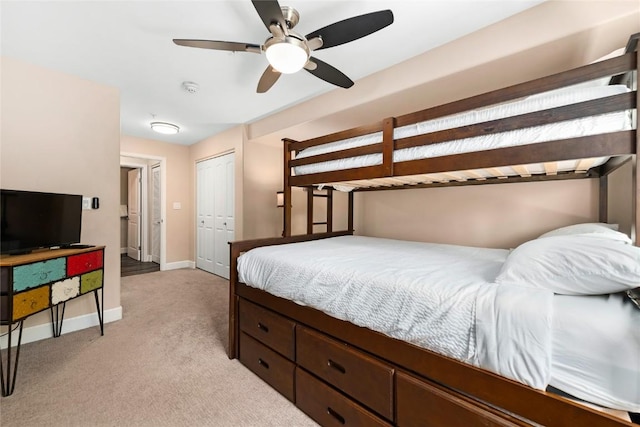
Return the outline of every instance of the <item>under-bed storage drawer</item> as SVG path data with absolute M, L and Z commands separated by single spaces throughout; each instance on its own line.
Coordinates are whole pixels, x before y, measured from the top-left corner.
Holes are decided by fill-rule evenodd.
M 469 402 L 466 398 L 453 392 L 401 372 L 396 372 L 396 393 L 397 425 L 402 427 L 409 426 L 427 427 L 432 426 L 464 427 L 483 426 L 506 426 L 513 427 L 523 425 L 502 418 L 489 410 L 484 410 Z
M 322 426 L 361 426 L 365 427 L 376 426 L 391 426 L 383 420 L 316 378 L 299 367 L 296 370 L 296 404 L 299 408 Z
M 275 352 L 244 333 L 240 333 L 240 362 L 247 367 L 292 402 L 294 401 L 294 375 L 295 365 L 291 362 Z
M 269 310 L 242 299 L 240 299 L 239 306 L 239 325 L 240 329 L 283 355 L 290 360 L 294 360 L 295 352 L 295 323 Z
M 393 382 L 394 368 L 362 352 L 305 327 L 298 326 L 296 332 L 296 360 L 298 364 L 336 387 L 389 420 L 393 420 Z

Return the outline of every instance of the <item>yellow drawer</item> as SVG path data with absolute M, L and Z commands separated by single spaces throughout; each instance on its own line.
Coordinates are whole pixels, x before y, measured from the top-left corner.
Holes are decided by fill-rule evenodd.
M 38 288 L 14 294 L 13 299 L 13 320 L 15 321 L 30 315 L 48 308 L 50 305 L 49 301 L 50 289 L 49 285 Z

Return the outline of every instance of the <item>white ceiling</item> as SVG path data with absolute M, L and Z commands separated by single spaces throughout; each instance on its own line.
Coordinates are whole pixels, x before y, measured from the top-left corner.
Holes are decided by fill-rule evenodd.
M 292 75 L 283 75 L 266 94 L 256 94 L 257 83 L 267 65 L 264 55 L 242 52 L 235 53 L 175 46 L 173 38 L 207 39 L 262 44 L 269 35 L 250 0 L 188 1 L 94 1 L 12 1 L 2 0 L 0 4 L 1 54 L 118 88 L 121 95 L 121 126 L 122 134 L 189 145 L 236 125 L 251 122 L 331 90 L 342 90 L 317 78 L 304 70 Z M 366 76 L 396 64 L 543 2 L 545 0 L 449 0 L 397 1 L 281 0 L 279 5 L 295 7 L 301 15 L 295 31 L 305 34 L 340 20 L 378 10 L 391 9 L 394 15 L 394 24 L 377 32 L 347 44 L 316 52 L 314 56 L 334 66 L 355 81 Z M 182 129 L 178 135 L 165 136 L 152 132 L 148 126 L 154 120 L 176 123 Z M 181 89 L 184 81 L 197 82 L 200 90 L 194 94 Z

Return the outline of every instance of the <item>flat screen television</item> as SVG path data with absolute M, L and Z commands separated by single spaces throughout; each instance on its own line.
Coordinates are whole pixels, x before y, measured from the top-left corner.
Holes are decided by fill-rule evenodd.
M 68 246 L 80 242 L 82 211 L 82 196 L 79 195 L 0 189 L 0 254 L 13 254 L 28 253 L 35 249 Z

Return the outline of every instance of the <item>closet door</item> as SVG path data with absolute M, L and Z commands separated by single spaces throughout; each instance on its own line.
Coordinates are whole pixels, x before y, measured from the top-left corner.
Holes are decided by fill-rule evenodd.
M 213 201 L 214 197 L 213 162 L 214 159 L 197 163 L 197 200 L 196 205 L 197 219 L 197 240 L 196 267 L 212 273 L 214 272 L 214 251 L 213 244 L 214 240 L 213 229 L 214 207 Z
M 230 250 L 228 242 L 234 240 L 234 212 L 235 208 L 234 199 L 234 154 L 232 153 L 227 155 L 216 158 L 215 171 L 216 190 L 215 195 L 215 262 L 214 273 L 229 280 L 230 262 Z
M 234 196 L 235 189 L 234 176 L 234 153 L 225 155 L 197 163 L 197 243 L 196 267 L 229 279 L 229 247 L 228 242 L 234 239 L 235 222 L 234 213 L 235 209 Z

